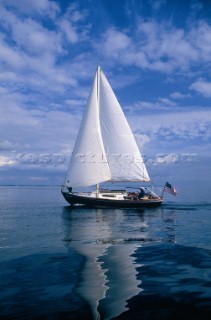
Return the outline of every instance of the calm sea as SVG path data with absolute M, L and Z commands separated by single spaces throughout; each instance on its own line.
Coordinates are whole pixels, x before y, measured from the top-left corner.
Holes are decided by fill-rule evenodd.
M 83 208 L 71 209 L 65 202 L 58 187 L 8 187 L 0 187 L 0 319 L 72 319 L 76 320 L 101 319 L 178 319 L 211 319 L 211 204 L 208 191 L 194 194 L 190 192 L 188 197 L 183 196 L 185 188 L 177 198 L 167 196 L 164 206 L 154 209 L 131 209 L 87 209 Z

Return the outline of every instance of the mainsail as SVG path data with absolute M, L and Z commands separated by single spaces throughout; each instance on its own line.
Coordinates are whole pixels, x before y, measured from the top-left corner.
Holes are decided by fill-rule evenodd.
M 70 161 L 69 167 L 66 179 L 66 185 L 74 187 L 83 187 L 92 185 L 107 181 L 150 181 L 149 177 L 141 155 L 131 130 L 118 101 L 102 70 L 98 67 L 95 75 L 91 92 L 88 101 L 86 110 L 83 117 L 72 155 Z
M 93 185 L 102 182 L 110 180 L 111 176 L 108 164 L 106 158 L 104 146 L 103 144 L 100 126 L 99 112 L 99 108 L 98 85 L 99 81 L 98 72 L 96 72 L 91 91 L 88 101 L 86 109 L 82 120 L 77 138 L 75 144 L 71 157 L 66 179 L 66 185 L 74 187 L 84 187 Z

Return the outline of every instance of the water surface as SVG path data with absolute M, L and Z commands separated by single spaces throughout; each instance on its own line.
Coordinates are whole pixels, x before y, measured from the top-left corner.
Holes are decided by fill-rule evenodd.
M 211 204 L 200 197 L 195 201 L 180 198 L 174 203 L 170 197 L 162 207 L 151 209 L 88 209 L 82 208 L 72 209 L 66 204 L 57 187 L 0 187 L 0 201 L 1 205 L 0 222 L 0 279 L 1 283 L 0 300 L 0 318 L 5 319 L 164 319 L 210 319 L 211 311 L 211 249 L 210 222 Z

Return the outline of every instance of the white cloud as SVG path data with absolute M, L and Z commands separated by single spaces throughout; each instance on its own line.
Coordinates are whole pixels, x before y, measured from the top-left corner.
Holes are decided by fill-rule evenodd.
M 9 92 L 7 88 L 3 87 L 0 87 L 0 94 L 7 94 Z
M 201 78 L 198 79 L 198 80 L 193 83 L 190 87 L 190 89 L 191 89 L 199 93 L 205 97 L 207 97 L 205 98 L 211 97 L 211 82 L 209 82 Z
M 0 142 L 0 151 L 5 150 L 10 150 L 14 149 L 15 145 L 8 140 L 6 139 Z
M 165 112 L 171 110 L 173 107 L 174 111 L 177 106 L 177 104 L 171 100 L 167 98 L 158 98 L 158 100 L 153 102 L 147 101 L 137 101 L 132 105 L 127 105 L 125 106 L 125 110 L 131 114 L 138 111 L 143 112 L 148 111 L 150 112 L 161 111 Z
M 166 0 L 149 0 L 149 4 L 151 5 L 154 10 L 159 10 L 166 2 Z
M 69 85 L 76 89 L 77 83 L 77 79 L 81 77 L 81 74 L 77 72 L 77 64 L 71 59 L 67 62 L 61 59 L 68 55 L 66 38 L 67 34 L 61 27 L 60 22 L 69 23 L 73 26 L 75 40 L 71 42 L 75 42 L 85 40 L 88 28 L 84 22 L 82 26 L 80 24 L 85 17 L 85 14 L 82 15 L 77 9 L 73 7 L 65 15 L 61 16 L 58 11 L 57 18 L 52 23 L 54 28 L 49 28 L 48 25 L 43 26 L 42 20 L 33 18 L 33 15 L 29 16 L 25 16 L 18 15 L 16 11 L 9 10 L 10 2 L 6 8 L 1 2 L 0 9 L 0 23 L 3 27 L 4 33 L 0 34 L 0 55 L 1 71 L 0 78 L 4 81 L 10 81 L 10 90 L 17 90 L 17 86 L 21 82 L 25 88 L 42 92 L 45 87 L 45 94 L 51 91 L 64 92 Z M 51 2 L 46 1 L 41 1 L 39 6 L 40 10 L 46 3 L 46 7 Z
M 0 13 L 1 20 L 1 24 L 5 27 L 7 31 L 10 35 L 13 42 L 13 44 L 6 42 L 6 36 L 4 39 L 5 46 L 9 47 L 11 51 L 18 53 L 19 57 L 22 57 L 22 60 L 25 61 L 26 57 L 34 56 L 43 57 L 48 53 L 48 58 L 51 62 L 55 60 L 54 55 L 63 53 L 63 50 L 61 40 L 61 36 L 58 32 L 50 30 L 42 26 L 42 23 L 32 19 L 31 17 L 22 18 L 15 13 L 11 12 L 2 7 Z M 26 64 L 27 68 L 29 66 Z
M 96 45 L 96 46 L 100 52 L 101 50 L 103 54 L 110 57 L 114 58 L 119 59 L 120 56 L 122 60 L 122 56 L 130 46 L 131 42 L 130 43 L 130 38 L 125 34 L 113 28 L 107 30 L 105 34 L 103 35 L 103 39 L 101 43 Z
M 162 103 L 161 104 L 171 107 L 175 107 L 177 104 L 173 101 L 167 98 L 158 98 L 158 101 Z
M 191 97 L 191 95 L 189 94 L 185 94 L 178 92 L 174 92 L 170 94 L 170 97 L 174 99 L 182 99 Z
M 0 167 L 11 166 L 12 166 L 16 163 L 13 159 L 12 161 L 9 157 L 4 156 L 0 156 Z
M 42 182 L 50 180 L 49 179 L 49 177 L 37 176 L 32 176 L 31 175 L 30 180 L 37 182 Z
M 43 0 L 35 0 L 37 1 L 31 0 L 23 0 L 19 1 L 7 0 L 3 0 L 1 1 L 6 7 L 11 8 L 12 8 L 20 12 L 21 13 L 28 13 L 33 14 L 37 13 L 42 14 L 47 14 L 51 16 L 53 16 L 55 12 L 59 12 L 59 8 L 55 1 Z
M 44 56 L 46 53 L 51 54 L 62 54 L 63 52 L 60 35 L 57 32 L 48 30 L 38 23 L 30 19 L 24 21 L 16 21 L 15 26 L 11 24 L 13 39 L 16 43 L 18 47 L 27 52 L 31 55 L 39 55 Z
M 97 45 L 97 47 L 101 54 L 107 58 L 117 59 L 120 64 L 127 65 L 131 65 L 146 69 L 167 73 L 179 70 L 186 71 L 190 71 L 191 67 L 195 65 L 205 65 L 210 62 L 211 46 L 211 28 L 204 20 L 194 26 L 193 24 L 187 29 L 181 29 L 177 28 L 170 23 L 165 22 L 159 23 L 152 19 L 145 20 L 140 17 L 137 27 L 137 32 L 134 34 L 129 32 L 129 30 L 117 30 L 114 28 L 109 28 L 103 36 L 103 40 Z
M 2 66 L 2 70 L 4 68 L 6 69 L 8 73 L 8 68 L 14 68 L 18 69 L 24 67 L 25 65 L 24 59 L 23 58 L 19 51 L 19 50 L 11 48 L 11 47 L 6 44 L 3 38 L 4 37 L 0 35 L 0 61 Z M 6 64 L 6 68 L 4 67 Z
M 3 71 L 0 74 L 0 81 L 1 79 L 3 83 L 3 81 L 5 82 L 9 82 L 7 81 L 11 82 L 16 81 L 18 80 L 18 76 L 15 72 L 9 71 L 5 71 L 7 70 Z M 8 91 L 9 91 L 9 89 L 5 89 Z
M 27 108 L 28 101 L 24 94 L 18 93 L 5 96 L 0 105 L 0 132 L 1 140 L 0 147 L 2 147 L 2 151 L 10 148 L 15 150 L 18 152 L 59 152 L 62 150 L 70 151 L 73 146 L 74 138 L 75 140 L 81 117 L 79 112 L 73 114 L 70 111 L 54 110 L 49 107 L 45 108 Z
M 71 24 L 70 22 L 65 19 L 62 19 L 59 24 L 60 27 L 63 32 L 64 32 L 67 39 L 70 43 L 77 43 L 79 38 L 77 33 L 75 29 Z
M 150 140 L 149 136 L 145 135 L 147 134 L 142 134 L 136 133 L 134 134 L 135 138 L 135 139 L 139 148 L 142 149 L 145 144 L 150 142 Z
M 134 116 L 130 115 L 129 119 L 134 132 L 139 132 L 140 134 L 144 134 L 148 135 L 150 139 L 155 141 L 160 140 L 178 141 L 178 139 L 185 141 L 189 141 L 199 139 L 202 141 L 206 141 L 211 138 L 211 110 L 201 109 L 200 107 L 200 112 L 192 110 L 172 112 L 168 113 L 144 115 L 140 116 Z
M 58 20 L 57 24 L 69 43 L 75 44 L 75 43 L 83 41 L 88 40 L 89 26 L 88 24 L 84 24 L 85 18 L 86 20 L 87 12 L 85 11 L 79 11 L 77 7 L 76 3 L 69 6 L 65 14 Z
M 133 115 L 134 111 L 140 110 L 143 111 L 148 110 L 152 111 L 160 109 L 162 110 L 162 105 L 160 103 L 156 102 L 155 103 L 147 101 L 138 101 L 131 105 L 127 105 L 123 108 L 128 112 Z M 166 107 L 165 108 L 166 110 Z
M 199 57 L 198 62 L 210 62 L 211 50 L 211 26 L 206 22 L 202 20 L 203 21 L 200 21 L 198 25 L 193 27 L 190 31 L 189 36 L 189 40 L 191 43 L 196 49 Z
M 201 1 L 195 0 L 191 3 L 191 8 L 193 12 L 197 12 L 201 10 L 202 8 L 203 10 L 203 5 Z
M 69 106 L 73 107 L 84 106 L 86 105 L 86 101 L 82 99 L 78 100 L 74 99 L 68 99 L 64 101 L 66 102 L 65 103 Z

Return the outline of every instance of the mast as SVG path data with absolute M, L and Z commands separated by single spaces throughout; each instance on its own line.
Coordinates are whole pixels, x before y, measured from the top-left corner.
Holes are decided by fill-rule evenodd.
M 97 96 L 98 110 L 99 108 L 100 94 L 100 72 L 101 70 L 99 65 L 98 64 L 97 71 Z
M 100 67 L 98 64 L 97 71 L 97 102 L 98 110 L 98 114 L 99 116 L 100 104 Z M 96 196 L 97 198 L 99 197 L 100 187 L 98 182 L 96 185 Z

